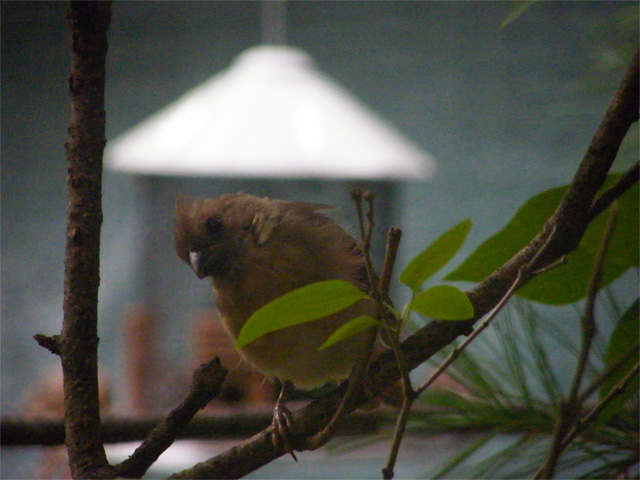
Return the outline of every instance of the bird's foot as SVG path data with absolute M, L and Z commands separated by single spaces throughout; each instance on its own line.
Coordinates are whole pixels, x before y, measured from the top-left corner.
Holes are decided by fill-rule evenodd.
M 297 463 L 297 458 L 294 452 L 291 437 L 295 430 L 295 425 L 290 411 L 286 406 L 285 402 L 293 387 L 290 381 L 284 381 L 282 387 L 279 397 L 276 401 L 271 429 L 271 437 L 273 445 L 277 448 L 283 448 L 285 452 L 290 454 Z
M 290 411 L 283 402 L 277 402 L 274 411 L 273 419 L 271 427 L 271 436 L 272 442 L 276 448 L 283 448 L 285 452 L 291 455 L 295 461 L 298 461 L 294 451 L 291 439 L 292 434 L 295 430 L 295 425 Z

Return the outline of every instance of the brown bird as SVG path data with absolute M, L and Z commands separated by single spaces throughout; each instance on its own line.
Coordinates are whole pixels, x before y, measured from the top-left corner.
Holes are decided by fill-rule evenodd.
M 235 340 L 247 319 L 257 310 L 269 302 L 293 290 L 318 281 L 339 279 L 348 281 L 366 292 L 368 283 L 364 271 L 363 256 L 352 237 L 322 212 L 333 207 L 305 202 L 287 202 L 238 193 L 223 195 L 215 199 L 188 200 L 180 196 L 176 203 L 174 243 L 178 256 L 193 269 L 199 278 L 212 277 L 214 297 L 226 331 Z M 368 336 L 363 333 L 339 342 L 323 350 L 317 350 L 333 332 L 346 322 L 360 315 L 377 316 L 374 302 L 365 298 L 338 313 L 321 319 L 271 332 L 238 349 L 245 359 L 269 378 L 278 378 L 286 388 L 290 382 L 304 389 L 319 387 L 328 381 L 346 378 L 367 343 Z M 284 389 L 276 406 L 275 424 L 282 420 Z M 277 430 L 283 426 L 274 424 Z

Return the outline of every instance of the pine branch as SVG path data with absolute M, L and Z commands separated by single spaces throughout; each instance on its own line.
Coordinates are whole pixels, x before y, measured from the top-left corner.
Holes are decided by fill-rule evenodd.
M 543 466 L 538 473 L 539 478 L 549 478 L 553 477 L 557 463 L 563 450 L 562 443 L 564 437 L 576 421 L 582 406 L 579 401 L 580 390 L 594 338 L 597 331 L 595 315 L 595 306 L 597 294 L 600 288 L 607 253 L 617 217 L 617 204 L 613 204 L 611 212 L 595 259 L 589 286 L 585 310 L 581 318 L 581 345 L 577 363 L 567 399 L 560 402 L 557 421 L 549 454 Z

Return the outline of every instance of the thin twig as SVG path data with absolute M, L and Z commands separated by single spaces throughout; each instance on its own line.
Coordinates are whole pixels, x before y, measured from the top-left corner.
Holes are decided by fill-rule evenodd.
M 355 205 L 357 214 L 359 233 L 361 241 L 363 241 L 366 235 L 363 211 L 362 208 L 362 198 L 363 194 L 362 190 L 358 189 L 353 189 L 350 193 Z
M 403 387 L 403 405 L 399 416 L 388 463 L 383 472 L 385 479 L 393 478 L 393 469 L 404 433 L 406 422 L 410 408 L 415 398 L 415 393 L 412 387 L 409 374 L 409 369 L 399 344 L 397 322 L 391 323 L 386 302 L 390 302 L 388 292 L 392 270 L 396 255 L 401 233 L 399 229 L 390 229 L 387 239 L 387 247 L 383 266 L 382 281 L 377 277 L 373 268 L 370 256 L 370 245 L 374 224 L 374 209 L 373 202 L 374 196 L 369 192 L 362 192 L 358 190 L 354 190 L 351 195 L 355 202 L 358 215 L 358 220 L 362 241 L 362 250 L 364 255 L 365 263 L 371 287 L 371 293 L 378 306 L 378 310 L 384 322 L 384 330 L 388 341 L 395 356 L 397 366 L 400 373 Z M 361 202 L 363 198 L 368 202 L 368 209 L 366 213 L 367 225 L 365 225 Z
M 384 480 L 391 480 L 394 476 L 394 469 L 402 439 L 403 439 L 410 410 L 417 396 L 412 386 L 407 363 L 399 343 L 398 336 L 398 332 L 394 331 L 387 321 L 385 321 L 385 326 L 392 349 L 395 356 L 397 366 L 400 372 L 403 391 L 403 403 L 396 424 L 393 441 L 386 466 L 382 470 Z
M 591 410 L 583 419 L 579 419 L 571 430 L 563 440 L 561 446 L 562 450 L 566 449 L 577 436 L 599 415 L 601 411 L 617 397 L 622 394 L 638 374 L 640 369 L 640 363 L 636 363 L 635 367 L 622 379 L 615 386 L 605 397 L 602 401 Z
M 359 357 L 354 368 L 350 374 L 346 390 L 338 407 L 329 421 L 318 433 L 299 442 L 302 449 L 314 450 L 324 445 L 332 437 L 339 422 L 348 410 L 348 405 L 355 397 L 359 390 L 366 373 L 370 357 L 377 335 L 376 331 L 372 330 L 366 342 L 367 346 Z M 361 246 L 370 286 L 370 292 L 376 302 L 380 316 L 385 316 L 386 308 L 380 300 L 382 296 L 388 298 L 388 283 L 384 294 L 373 268 L 370 253 L 370 246 L 374 223 L 374 210 L 373 205 L 374 195 L 368 192 L 363 192 L 359 190 L 353 190 L 351 194 L 356 206 L 359 230 L 361 237 Z M 387 242 L 387 250 L 385 254 L 385 268 L 392 271 L 399 241 L 399 234 L 396 242 Z M 368 202 L 368 208 L 366 214 L 366 226 L 362 208 L 362 198 Z
M 567 433 L 559 443 L 558 448 L 560 453 L 566 449 L 580 433 L 582 433 L 589 424 L 593 422 L 604 408 L 608 405 L 617 397 L 622 394 L 638 374 L 640 370 L 640 363 L 636 363 L 635 367 L 623 378 L 619 381 L 613 389 L 582 419 L 577 419 L 571 430 Z M 546 464 L 538 470 L 533 478 L 535 479 L 550 478 L 547 473 Z
M 569 403 L 573 405 L 577 401 L 593 340 L 597 330 L 595 319 L 595 307 L 597 294 L 600 288 L 604 271 L 604 265 L 617 218 L 618 210 L 617 203 L 613 203 L 610 213 L 600 245 L 595 258 L 593 269 L 588 289 L 585 310 L 581 319 L 581 348 L 575 373 L 570 390 L 568 398 Z
M 606 256 L 614 228 L 617 215 L 617 204 L 613 205 L 595 258 L 593 269 L 589 284 L 585 309 L 580 321 L 581 337 L 580 351 L 573 378 L 566 400 L 560 401 L 557 421 L 554 430 L 552 443 L 546 460 L 539 472 L 543 478 L 552 478 L 559 458 L 563 450 L 562 443 L 567 433 L 577 419 L 581 406 L 579 399 L 579 394 L 581 386 L 592 345 L 597 329 L 595 319 L 595 301 L 601 284 Z
M 400 375 L 403 391 L 403 400 L 401 408 L 396 424 L 393 441 L 389 454 L 386 466 L 382 469 L 383 479 L 388 480 L 394 478 L 394 470 L 402 440 L 406 429 L 406 425 L 411 408 L 417 397 L 416 393 L 413 388 L 410 377 L 410 370 L 407 363 L 399 341 L 399 321 L 394 316 L 384 315 L 384 330 L 386 334 L 386 338 L 393 352 Z M 394 233 L 390 231 L 388 238 L 388 245 L 394 246 L 395 241 L 391 238 Z M 383 279 L 390 277 L 391 272 L 386 273 L 388 268 L 383 269 Z M 384 294 L 388 297 L 388 283 L 385 279 Z M 381 298 L 379 301 L 379 308 L 386 309 L 384 303 Z
M 380 297 L 382 301 L 382 305 L 378 304 L 380 311 L 386 315 L 381 315 L 387 326 L 384 330 L 385 336 L 381 336 L 381 343 L 391 349 L 391 340 L 385 337 L 392 335 L 398 336 L 399 332 L 398 330 L 401 325 L 398 317 L 398 313 L 396 312 L 389 294 L 391 279 L 402 234 L 402 230 L 397 227 L 391 227 L 387 233 L 387 239 L 383 263 L 382 272 L 379 281 L 380 289 Z
M 375 224 L 374 219 L 374 204 L 375 194 L 369 191 L 363 191 L 363 197 L 367 203 L 368 206 L 366 214 L 367 222 L 366 236 L 363 240 L 366 246 L 370 247 L 373 230 Z
M 314 450 L 319 448 L 326 444 L 332 437 L 343 418 L 349 410 L 349 404 L 355 397 L 366 375 L 367 368 L 372 350 L 376 340 L 377 332 L 372 329 L 366 343 L 367 345 L 360 355 L 356 364 L 349 377 L 346 390 L 337 409 L 329 421 L 320 432 L 311 437 L 305 439 L 298 445 L 300 450 Z
M 372 295 L 376 296 L 377 286 L 377 277 L 373 268 L 370 253 L 371 232 L 373 227 L 372 197 L 370 193 L 357 189 L 351 190 L 351 196 L 354 201 L 356 209 L 358 221 L 358 225 L 360 236 L 360 247 L 363 255 L 365 267 Z M 367 222 L 365 222 L 365 214 L 363 210 L 362 201 L 365 197 L 369 202 L 369 208 L 366 214 Z
M 391 227 L 387 234 L 387 240 L 384 260 L 382 270 L 380 277 L 380 290 L 383 298 L 388 298 L 390 285 L 396 258 L 402 234 L 401 228 L 395 227 Z
M 524 275 L 522 269 L 518 274 L 511 287 L 505 294 L 498 304 L 489 312 L 485 318 L 464 341 L 455 347 L 447 357 L 434 371 L 430 376 L 417 390 L 418 395 L 421 395 L 459 356 L 462 352 L 481 332 L 485 330 L 512 296 L 524 283 Z
M 140 478 L 147 470 L 170 445 L 198 411 L 205 407 L 208 403 L 220 393 L 227 371 L 221 364 L 217 356 L 194 371 L 191 388 L 180 405 L 172 410 L 166 419 L 157 425 L 143 442 L 128 459 L 116 466 L 119 476 L 130 478 Z
M 593 201 L 588 213 L 590 221 L 592 220 L 605 210 L 617 199 L 639 180 L 640 173 L 639 162 L 637 162 L 632 166 L 631 166 L 613 186 L 601 194 L 598 198 Z
M 365 255 L 365 261 L 369 278 L 370 284 L 373 289 L 374 296 L 381 297 L 380 284 L 377 274 L 371 259 L 371 242 L 375 223 L 374 216 L 374 200 L 375 196 L 372 192 L 364 191 L 362 195 L 368 206 L 366 213 L 367 225 L 366 224 L 365 236 L 362 240 L 363 248 Z
M 404 437 L 406 426 L 411 408 L 417 397 L 412 388 L 408 394 L 405 386 L 405 392 L 403 396 L 403 402 L 401 411 L 396 422 L 394 437 L 387 464 L 382 470 L 383 478 L 385 480 L 389 480 L 393 479 L 395 466 L 400 448 L 401 442 Z
M 604 371 L 595 378 L 591 383 L 580 395 L 578 401 L 581 403 L 585 402 L 597 390 L 623 365 L 631 358 L 638 353 L 640 346 L 636 343 L 630 350 L 622 355 L 613 362 L 608 364 Z
M 376 275 L 371 263 L 370 252 L 370 246 L 374 224 L 374 207 L 373 203 L 374 195 L 369 192 L 364 192 L 362 196 L 368 203 L 368 209 L 366 213 L 367 225 L 363 242 L 363 248 L 366 252 L 365 259 L 368 263 L 371 273 L 369 277 L 373 288 L 373 296 L 378 305 L 378 310 L 385 321 L 385 327 L 402 377 L 404 389 L 406 395 L 413 395 L 409 374 L 409 370 L 399 345 L 398 334 L 397 330 L 394 325 L 390 325 L 387 313 L 387 307 L 384 302 L 388 299 L 388 282 L 383 290 L 382 283 Z M 390 275 L 393 267 L 393 263 L 388 263 L 383 267 L 386 271 L 385 275 Z M 387 251 L 385 259 L 395 259 L 395 251 Z M 397 242 L 387 242 L 387 245 L 397 249 Z
M 502 298 L 486 316 L 484 320 L 467 336 L 463 342 L 456 346 L 448 356 L 435 370 L 430 376 L 416 391 L 417 395 L 421 395 L 459 356 L 464 349 L 484 330 L 485 330 L 510 299 L 516 291 L 534 276 L 544 273 L 565 263 L 563 259 L 553 264 L 538 270 L 532 272 L 531 270 L 552 240 L 556 230 L 552 230 L 544 244 L 530 262 L 519 270 L 515 280 Z

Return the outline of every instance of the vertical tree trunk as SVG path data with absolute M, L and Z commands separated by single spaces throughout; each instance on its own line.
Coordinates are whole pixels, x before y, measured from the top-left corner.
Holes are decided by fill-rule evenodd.
M 65 271 L 63 310 L 64 316 L 60 347 L 64 378 L 65 425 L 66 443 L 73 478 L 101 476 L 100 470 L 107 466 L 106 456 L 100 438 L 100 419 L 98 395 L 97 348 L 97 307 L 98 301 L 100 233 L 102 221 L 101 194 L 103 149 L 105 145 L 105 117 L 104 104 L 105 62 L 107 50 L 106 34 L 110 21 L 111 2 L 91 1 L 71 1 L 68 16 L 72 54 L 69 88 L 71 97 L 71 116 L 66 147 L 68 163 L 68 216 L 66 234 Z

